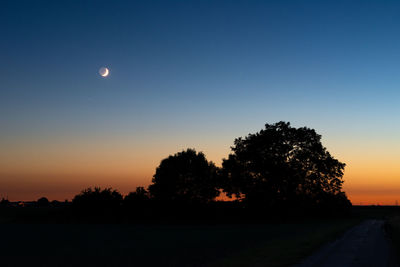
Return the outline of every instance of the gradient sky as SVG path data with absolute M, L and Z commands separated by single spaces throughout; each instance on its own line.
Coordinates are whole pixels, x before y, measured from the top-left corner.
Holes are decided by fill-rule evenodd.
M 111 186 L 126 194 L 141 185 L 148 186 L 160 159 L 189 147 L 205 153 L 208 159 L 219 165 L 228 154 L 234 138 L 258 131 L 267 123 L 290 121 L 295 127 L 306 126 L 313 128 L 323 136 L 323 143 L 334 156 L 346 164 L 344 189 L 354 204 L 393 204 L 400 199 L 400 33 L 400 3 L 395 1 L 98 1 L 22 1 L 1 1 L 0 15 L 0 196 L 7 196 L 11 200 L 30 200 L 45 196 L 51 199 L 70 199 L 83 188 L 90 186 Z M 111 75 L 104 79 L 97 72 L 101 66 L 109 67 Z

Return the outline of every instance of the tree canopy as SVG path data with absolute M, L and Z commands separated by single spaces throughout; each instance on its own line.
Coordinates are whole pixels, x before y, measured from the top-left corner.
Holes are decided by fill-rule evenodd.
M 212 200 L 219 195 L 218 184 L 217 169 L 213 162 L 208 162 L 205 156 L 202 152 L 197 153 L 194 149 L 187 149 L 187 150 L 180 152 L 163 159 L 157 168 L 152 180 L 152 183 L 149 187 L 149 191 L 153 199 L 164 201 L 171 201 L 183 203 L 206 203 Z
M 108 188 L 102 189 L 99 187 L 95 187 L 94 189 L 90 188 L 85 189 L 79 194 L 74 197 L 72 202 L 74 206 L 79 208 L 96 210 L 101 209 L 106 209 L 115 208 L 121 205 L 123 198 L 121 194 L 116 190 L 111 189 L 113 188 Z
M 37 200 L 37 205 L 41 207 L 46 207 L 50 205 L 50 204 L 49 200 L 45 197 L 42 197 Z
M 321 137 L 315 130 L 305 127 L 296 128 L 283 121 L 273 124 L 266 124 L 265 128 L 256 133 L 235 139 L 231 154 L 223 160 L 221 168 L 216 167 L 213 162 L 207 160 L 204 154 L 193 149 L 187 149 L 164 158 L 160 163 L 147 190 L 143 187 L 138 187 L 123 198 L 119 192 L 111 189 L 89 188 L 74 197 L 72 204 L 78 212 L 82 211 L 89 216 L 116 214 L 120 211 L 129 213 L 129 218 L 138 220 L 160 218 L 183 218 L 187 219 L 237 215 L 262 217 L 270 215 L 260 210 L 271 211 L 272 216 L 289 214 L 296 216 L 304 211 L 323 214 L 347 211 L 351 204 L 342 189 L 345 164 L 334 158 L 321 143 Z M 214 201 L 222 189 L 229 197 L 236 196 L 241 201 L 225 202 Z
M 282 121 L 274 124 L 266 124 L 264 129 L 257 133 L 235 139 L 234 144 L 231 148 L 233 153 L 229 155 L 228 159 L 224 159 L 221 172 L 225 180 L 224 189 L 229 196 L 235 195 L 243 198 L 246 202 L 255 204 L 275 207 L 285 205 L 316 204 L 324 202 L 332 203 L 332 199 L 348 202 L 347 198 L 341 190 L 343 182 L 342 178 L 345 164 L 334 158 L 321 143 L 321 136 L 312 129 L 304 127 L 298 128 L 291 127 L 290 123 Z
M 137 187 L 135 191 L 130 193 L 124 197 L 124 201 L 125 205 L 137 205 L 135 206 L 144 205 L 148 200 L 149 202 L 149 192 L 143 187 Z

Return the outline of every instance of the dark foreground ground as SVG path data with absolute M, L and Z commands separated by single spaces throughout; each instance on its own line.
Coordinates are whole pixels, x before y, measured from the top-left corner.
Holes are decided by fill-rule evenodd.
M 0 224 L 0 266 L 285 266 L 301 262 L 306 257 L 316 251 L 324 244 L 337 238 L 367 217 L 386 219 L 392 211 L 372 209 L 368 210 L 356 210 L 357 215 L 340 219 L 305 219 L 290 223 L 286 222 L 257 224 L 181 225 L 88 224 L 48 224 L 38 223 L 32 224 L 4 223 Z

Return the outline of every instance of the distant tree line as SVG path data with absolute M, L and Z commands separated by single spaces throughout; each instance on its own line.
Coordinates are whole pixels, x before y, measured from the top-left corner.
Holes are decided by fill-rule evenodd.
M 312 129 L 306 127 L 294 128 L 287 122 L 280 122 L 273 124 L 266 124 L 264 129 L 256 133 L 235 139 L 231 154 L 223 160 L 222 167 L 218 167 L 212 162 L 208 161 L 203 153 L 190 148 L 163 159 L 158 167 L 148 188 L 137 187 L 135 191 L 123 196 L 116 190 L 109 188 L 87 188 L 73 198 L 72 206 L 80 215 L 95 216 L 126 216 L 138 219 L 181 218 L 204 218 L 216 216 L 231 216 L 244 215 L 250 217 L 262 217 L 309 213 L 322 214 L 342 213 L 347 211 L 351 204 L 346 195 L 342 190 L 344 168 L 345 164 L 334 158 L 321 143 L 321 136 Z M 222 194 L 227 197 L 222 201 L 215 201 Z

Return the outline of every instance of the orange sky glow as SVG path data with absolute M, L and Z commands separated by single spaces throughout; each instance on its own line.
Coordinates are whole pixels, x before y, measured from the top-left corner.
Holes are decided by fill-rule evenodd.
M 156 142 L 151 146 L 146 148 L 138 142 L 130 142 L 126 140 L 110 143 L 93 140 L 85 142 L 66 142 L 56 145 L 47 143 L 33 142 L 12 147 L 5 153 L 0 154 L 0 197 L 8 197 L 11 201 L 22 200 L 34 200 L 40 197 L 45 196 L 52 200 L 61 200 L 70 199 L 82 189 L 93 186 L 109 187 L 116 188 L 124 194 L 134 190 L 138 186 L 145 186 L 149 185 L 156 168 L 163 158 L 188 147 L 193 147 L 205 153 L 208 159 L 220 165 L 222 160 L 229 152 L 229 142 L 218 139 L 212 143 L 207 138 L 200 144 L 196 145 L 189 142 L 180 146 L 173 142 Z M 335 140 L 328 140 L 327 145 L 328 150 L 337 158 L 347 164 L 344 177 L 344 190 L 348 195 L 353 204 L 370 205 L 368 204 L 394 205 L 400 198 L 400 167 L 398 167 L 395 155 L 388 152 L 384 146 L 374 147 L 358 146 L 356 141 L 350 147 Z

